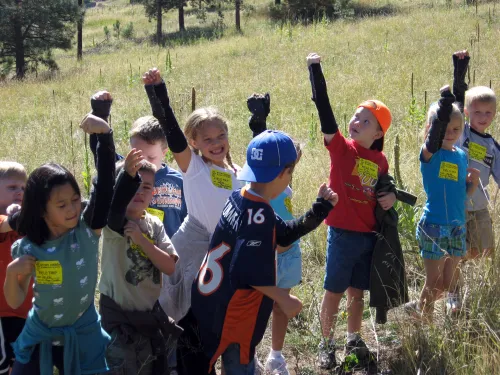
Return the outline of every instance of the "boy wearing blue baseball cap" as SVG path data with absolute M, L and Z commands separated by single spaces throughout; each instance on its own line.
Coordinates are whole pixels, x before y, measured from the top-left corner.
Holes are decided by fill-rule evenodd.
M 276 285 L 276 245 L 288 246 L 320 225 L 338 200 L 338 196 L 324 184 L 320 186 L 317 200 L 306 214 L 298 219 L 286 222 L 274 213 L 269 201 L 282 193 L 289 183 L 297 160 L 297 152 L 291 138 L 283 132 L 267 130 L 253 139 L 247 149 L 247 162 L 237 178 L 250 183 L 246 187 L 234 192 L 227 201 L 211 241 L 209 250 L 192 288 L 192 311 L 198 322 L 202 345 L 210 363 L 207 374 L 221 355 L 226 375 L 253 375 L 255 368 L 254 358 L 255 348 L 262 338 L 275 302 L 290 319 L 298 314 L 302 307 L 301 301 Z

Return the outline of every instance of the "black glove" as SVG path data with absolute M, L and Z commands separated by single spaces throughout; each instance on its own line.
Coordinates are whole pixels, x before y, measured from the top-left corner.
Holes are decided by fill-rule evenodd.
M 249 120 L 249 126 L 253 133 L 254 137 L 267 129 L 266 119 L 270 112 L 270 94 L 266 93 L 265 95 L 259 94 L 254 94 L 247 99 L 247 106 L 252 115 Z
M 441 92 L 441 97 L 438 102 L 437 116 L 433 119 L 428 132 L 425 144 L 427 151 L 433 154 L 437 152 L 441 148 L 443 140 L 445 136 L 447 126 L 450 120 L 450 116 L 453 109 L 452 105 L 455 100 L 455 96 L 450 91 L 448 87 L 447 89 Z
M 463 107 L 463 104 L 465 100 L 465 93 L 468 88 L 467 82 L 466 84 L 465 79 L 470 58 L 469 56 L 465 56 L 464 59 L 459 59 L 457 55 L 453 55 L 454 74 L 453 87 L 453 93 L 456 97 L 456 101 Z
M 110 113 L 113 100 L 98 100 L 91 98 L 91 102 L 92 114 L 106 121 L 107 123 Z
M 449 123 L 451 114 L 453 109 L 452 105 L 456 99 L 455 97 L 448 88 L 448 89 L 441 92 L 441 97 L 438 102 L 439 107 L 437 111 L 437 116 L 439 120 L 446 123 L 446 125 Z

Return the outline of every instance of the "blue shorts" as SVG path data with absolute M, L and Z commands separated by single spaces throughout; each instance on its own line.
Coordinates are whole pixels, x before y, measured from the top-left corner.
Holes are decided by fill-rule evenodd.
M 296 243 L 288 250 L 282 253 L 278 254 L 277 259 L 278 263 L 277 280 L 277 287 L 286 289 L 290 289 L 300 284 L 302 276 L 302 266 L 301 251 L 300 247 L 298 243 Z
M 457 226 L 430 224 L 431 223 L 420 222 L 417 226 L 416 233 L 416 237 L 418 241 L 421 255 L 423 259 L 439 260 L 446 256 L 462 257 L 466 255 L 466 225 Z
M 329 227 L 327 239 L 326 272 L 324 282 L 324 289 L 333 293 L 344 293 L 348 287 L 364 290 L 369 290 L 370 273 L 372 257 L 376 240 L 375 233 L 367 233 L 350 231 Z
M 240 348 L 239 344 L 232 343 L 228 346 L 222 355 L 222 361 L 226 375 L 254 375 L 255 369 L 255 363 L 254 358 L 251 358 L 251 361 L 245 365 L 240 363 Z

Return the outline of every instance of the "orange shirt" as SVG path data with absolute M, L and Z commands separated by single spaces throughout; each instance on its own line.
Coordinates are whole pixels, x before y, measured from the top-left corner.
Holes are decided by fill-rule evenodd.
M 15 317 L 26 318 L 28 313 L 32 306 L 33 290 L 31 286 L 30 286 L 25 300 L 21 306 L 17 309 L 12 309 L 7 303 L 4 296 L 3 287 L 5 281 L 7 265 L 13 260 L 11 254 L 11 245 L 20 237 L 14 230 L 6 233 L 0 233 L 0 307 L 0 317 Z M 8 216 L 0 215 L 0 226 L 7 218 Z

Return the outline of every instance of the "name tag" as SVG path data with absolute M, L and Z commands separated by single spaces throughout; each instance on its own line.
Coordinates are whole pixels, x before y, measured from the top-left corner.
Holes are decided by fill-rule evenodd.
M 478 161 L 482 161 L 485 159 L 487 150 L 486 147 L 483 146 L 473 142 L 470 142 L 469 147 L 469 156 L 470 158 Z
M 378 165 L 375 163 L 369 160 L 361 158 L 359 158 L 358 169 L 358 175 L 361 176 L 365 177 L 369 177 L 375 180 L 379 179 L 378 178 Z
M 62 284 L 63 280 L 63 276 L 62 267 L 59 261 L 37 261 L 35 264 L 36 281 L 38 284 L 53 285 L 58 285 Z
M 211 180 L 214 186 L 220 188 L 228 190 L 232 190 L 232 177 L 231 173 L 227 172 L 217 171 L 219 170 L 212 169 L 211 172 Z
M 286 197 L 284 200 L 284 203 L 285 207 L 290 214 L 293 214 L 293 209 L 292 202 L 290 197 Z
M 458 165 L 453 163 L 446 162 L 442 161 L 440 167 L 439 174 L 439 178 L 455 181 L 458 181 Z
M 163 224 L 164 216 L 164 211 L 153 208 L 147 208 L 146 211 L 152 215 L 160 219 L 160 220 Z

